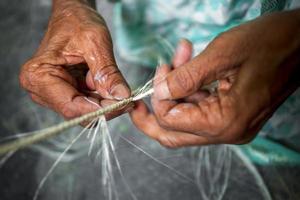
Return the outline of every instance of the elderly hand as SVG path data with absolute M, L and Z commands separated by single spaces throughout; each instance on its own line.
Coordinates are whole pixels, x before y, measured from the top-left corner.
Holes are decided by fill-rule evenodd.
M 150 113 L 143 102 L 138 102 L 135 109 L 131 114 L 132 120 L 138 128 L 167 147 L 174 147 L 223 143 L 240 144 L 250 141 L 257 133 L 263 125 L 271 116 L 278 106 L 299 86 L 300 58 L 299 54 L 300 46 L 300 17 L 299 10 L 272 14 L 264 16 L 232 29 L 222 34 L 210 43 L 201 54 L 190 60 L 192 48 L 188 42 L 182 41 L 176 51 L 172 66 L 163 65 L 157 71 L 155 78 L 154 94 L 152 98 L 152 103 L 154 114 Z M 200 87 L 219 79 L 219 85 L 216 93 L 209 94 Z
M 102 17 L 99 15 L 83 1 L 73 0 L 67 0 L 65 1 L 54 1 L 53 12 L 45 35 L 37 52 L 21 69 L 20 78 L 21 85 L 29 92 L 31 97 L 35 102 L 48 107 L 63 115 L 67 119 L 76 117 L 116 101 L 130 96 L 130 91 L 128 86 L 117 67 L 114 58 L 111 38 L 108 30 Z M 129 107 L 105 117 L 109 118 L 120 114 Z

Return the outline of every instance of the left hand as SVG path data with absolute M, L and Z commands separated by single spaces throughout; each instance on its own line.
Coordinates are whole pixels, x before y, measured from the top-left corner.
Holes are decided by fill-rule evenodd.
M 60 1 L 53 1 L 53 7 L 51 16 L 46 33 L 35 55 L 24 64 L 20 72 L 20 82 L 22 87 L 27 90 L 33 101 L 41 105 L 52 109 L 67 119 L 71 119 L 107 106 L 121 99 L 127 98 L 131 95 L 130 90 L 115 61 L 113 50 L 113 46 L 109 31 L 104 20 L 86 1 L 72 0 L 64 0 Z M 110 119 L 120 115 L 130 109 L 132 105 L 129 105 L 106 115 L 106 119 Z M 88 125 L 87 121 L 81 125 Z
M 300 17 L 299 10 L 266 15 L 232 29 L 222 34 L 212 41 L 202 53 L 191 60 L 192 48 L 188 42 L 182 41 L 176 51 L 171 68 L 166 65 L 161 66 L 156 72 L 154 87 L 155 92 L 152 98 L 153 114 L 149 112 L 145 104 L 141 101 L 137 103 L 135 110 L 131 112 L 131 117 L 135 125 L 146 134 L 160 142 L 163 146 L 172 147 L 225 143 L 240 144 L 248 142 L 255 136 L 266 121 L 270 118 L 277 108 L 299 85 L 300 61 L 299 57 L 300 41 Z M 217 94 L 209 94 L 200 87 L 219 79 L 219 85 L 217 89 Z

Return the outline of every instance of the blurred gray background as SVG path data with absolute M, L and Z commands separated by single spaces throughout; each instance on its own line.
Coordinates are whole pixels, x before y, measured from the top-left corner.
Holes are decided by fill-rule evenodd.
M 127 116 L 123 116 L 109 123 L 110 131 L 113 136 L 117 154 L 120 161 L 124 177 L 137 199 L 179 200 L 208 199 L 268 199 L 271 195 L 272 199 L 300 199 L 299 166 L 259 166 L 246 162 L 237 154 L 230 150 L 225 146 L 215 146 L 172 150 L 162 147 L 157 143 L 144 136 L 134 128 Z M 26 132 L 46 127 L 64 120 L 51 111 L 32 103 L 24 91 L 19 87 L 18 78 L 20 67 L 36 50 L 46 28 L 51 6 L 51 0 L 0 0 L 0 56 L 0 79 L 1 83 L 0 90 L 0 138 L 19 133 Z M 5 163 L 0 166 L 0 200 L 23 200 L 32 199 L 38 184 L 56 158 L 80 129 L 79 127 L 69 131 L 57 138 L 18 152 L 9 157 Z M 101 182 L 101 167 L 85 154 L 89 143 L 83 138 L 79 144 L 75 145 L 47 181 L 41 191 L 38 199 L 77 199 L 84 200 L 105 199 Z M 127 80 L 133 88 L 144 82 L 150 77 L 152 72 L 147 69 L 130 65 L 116 55 L 118 64 Z M 133 199 L 116 168 L 114 168 L 115 178 L 115 188 L 120 199 Z M 151 158 L 130 144 L 118 139 L 118 133 L 139 146 L 152 155 L 184 175 L 196 182 L 191 182 Z M 112 9 L 113 5 L 101 0 L 100 11 L 106 20 L 110 29 L 113 33 L 112 20 Z M 254 166 L 258 171 L 252 171 Z

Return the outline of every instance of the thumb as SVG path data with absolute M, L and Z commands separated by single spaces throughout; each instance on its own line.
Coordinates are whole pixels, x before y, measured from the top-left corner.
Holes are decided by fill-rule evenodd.
M 104 98 L 120 100 L 126 98 L 130 96 L 130 91 L 128 86 L 126 82 L 118 68 L 115 63 L 107 64 L 103 63 L 103 61 L 97 59 L 93 60 L 89 60 L 89 58 L 86 58 L 87 62 L 90 68 L 90 72 L 88 74 L 87 78 L 89 78 L 89 80 L 87 80 L 93 88 L 95 88 L 100 95 Z
M 176 99 L 185 97 L 190 95 L 195 92 L 204 84 L 212 80 L 215 73 L 211 73 L 207 67 L 206 59 L 202 56 L 198 56 L 191 61 L 186 64 L 181 66 L 180 68 L 176 68 L 164 76 L 164 80 L 156 74 L 155 79 L 161 79 L 158 83 L 154 84 L 154 91 L 155 97 L 161 100 L 168 99 Z
M 158 79 L 161 81 L 154 81 L 154 94 L 157 99 L 162 100 L 168 99 L 170 100 L 183 98 L 189 96 L 199 90 L 200 88 L 205 89 L 215 87 L 215 81 L 221 79 L 230 75 L 232 71 L 236 72 L 235 67 L 240 65 L 239 60 L 234 57 L 230 56 L 226 56 L 222 55 L 223 51 L 218 50 L 218 48 L 207 48 L 200 54 L 194 58 L 189 62 L 174 69 L 166 74 L 162 78 L 160 74 L 156 74 L 154 79 Z M 204 86 L 207 88 L 202 88 Z
M 92 78 L 93 86 L 102 97 L 104 98 L 120 100 L 126 98 L 130 96 L 130 90 L 126 82 L 116 64 L 113 53 L 113 49 L 110 37 L 108 34 L 105 38 L 103 35 L 91 44 L 89 45 L 84 56 L 85 59 L 89 67 Z

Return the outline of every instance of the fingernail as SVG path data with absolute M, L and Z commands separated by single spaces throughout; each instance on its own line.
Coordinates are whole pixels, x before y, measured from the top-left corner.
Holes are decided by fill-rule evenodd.
M 158 84 L 154 86 L 154 94 L 155 98 L 156 98 L 160 100 L 171 99 L 171 95 L 168 87 L 167 80 L 164 80 L 158 83 Z
M 111 94 L 116 100 L 120 100 L 130 97 L 130 91 L 128 87 L 123 84 L 119 84 L 115 86 L 112 90 Z

